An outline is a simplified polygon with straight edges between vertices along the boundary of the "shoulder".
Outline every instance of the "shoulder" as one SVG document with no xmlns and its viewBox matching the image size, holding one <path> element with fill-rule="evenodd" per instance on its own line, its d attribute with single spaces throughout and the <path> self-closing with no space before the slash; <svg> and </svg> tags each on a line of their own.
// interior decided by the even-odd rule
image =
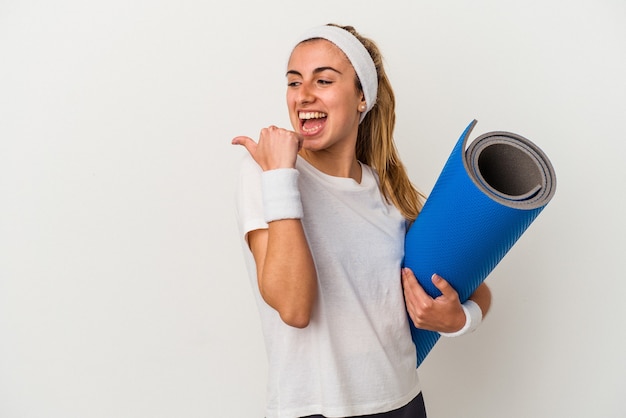
<svg viewBox="0 0 626 418">
<path fill-rule="evenodd" d="M 261 178 L 262 170 L 250 155 L 246 153 L 238 161 L 239 168 L 236 180 L 237 188 L 237 197 L 247 199 L 245 196 L 252 194 L 260 193 L 261 183 Z"/>
<path fill-rule="evenodd" d="M 363 174 L 363 175 L 367 175 L 373 177 L 377 180 L 378 180 L 378 172 L 372 167 L 365 163 L 361 162 L 360 163 L 362 168 Z"/>
<path fill-rule="evenodd" d="M 380 189 L 380 182 L 378 173 L 376 169 L 366 164 L 361 162 L 362 170 L 362 183 Z"/>
<path fill-rule="evenodd" d="M 240 174 L 256 173 L 260 174 L 262 172 L 261 168 L 251 156 L 247 152 L 239 159 L 239 168 Z"/>
</svg>

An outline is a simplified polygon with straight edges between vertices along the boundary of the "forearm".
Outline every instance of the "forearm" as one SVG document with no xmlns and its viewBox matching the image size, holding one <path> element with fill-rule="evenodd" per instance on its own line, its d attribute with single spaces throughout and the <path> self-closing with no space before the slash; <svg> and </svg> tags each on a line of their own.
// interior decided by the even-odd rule
<svg viewBox="0 0 626 418">
<path fill-rule="evenodd" d="M 491 292 L 488 286 L 483 282 L 479 286 L 475 291 L 469 298 L 477 304 L 478 304 L 481 309 L 483 317 L 484 318 L 488 312 L 490 308 L 492 296 L 491 297 Z"/>
<path fill-rule="evenodd" d="M 276 310 L 286 324 L 299 328 L 306 327 L 309 323 L 311 312 L 317 296 L 317 276 L 312 256 L 300 220 L 294 219 L 285 219 L 270 223 L 264 234 L 265 248 L 262 248 L 263 242 L 257 244 L 257 248 L 253 250 L 257 259 L 258 283 L 260 292 L 265 302 Z"/>
</svg>

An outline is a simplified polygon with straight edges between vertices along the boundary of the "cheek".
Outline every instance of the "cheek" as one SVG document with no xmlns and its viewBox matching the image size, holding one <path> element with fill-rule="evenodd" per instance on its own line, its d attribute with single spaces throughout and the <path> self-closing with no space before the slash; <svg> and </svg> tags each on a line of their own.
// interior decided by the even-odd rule
<svg viewBox="0 0 626 418">
<path fill-rule="evenodd" d="M 338 92 L 328 99 L 332 100 L 335 105 L 340 108 L 349 113 L 352 113 L 353 110 L 356 111 L 360 102 L 360 96 L 357 96 L 352 89 L 345 89 L 344 91 Z"/>
<path fill-rule="evenodd" d="M 288 90 L 285 96 L 287 105 L 288 105 L 290 108 L 293 102 L 293 94 Z"/>
<path fill-rule="evenodd" d="M 290 118 L 294 117 L 293 116 L 293 113 L 296 106 L 296 103 L 295 98 L 293 94 L 287 93 L 286 96 L 286 103 L 288 110 Z"/>
<path fill-rule="evenodd" d="M 291 124 L 293 129 L 297 131 L 299 129 L 300 125 L 300 119 L 299 119 L 297 114 L 296 114 L 294 102 L 288 99 L 287 102 L 289 120 Z"/>
</svg>

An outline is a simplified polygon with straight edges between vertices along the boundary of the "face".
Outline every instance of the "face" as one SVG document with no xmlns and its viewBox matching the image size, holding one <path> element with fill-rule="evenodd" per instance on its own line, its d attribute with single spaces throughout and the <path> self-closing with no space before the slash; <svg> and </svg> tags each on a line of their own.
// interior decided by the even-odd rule
<svg viewBox="0 0 626 418">
<path fill-rule="evenodd" d="M 290 120 L 295 131 L 304 138 L 303 149 L 313 151 L 336 149 L 354 150 L 361 112 L 360 108 L 365 104 L 363 95 L 356 86 L 356 75 L 353 67 L 342 51 L 329 41 L 319 39 L 302 43 L 295 48 L 288 63 L 287 80 L 287 102 Z"/>
</svg>

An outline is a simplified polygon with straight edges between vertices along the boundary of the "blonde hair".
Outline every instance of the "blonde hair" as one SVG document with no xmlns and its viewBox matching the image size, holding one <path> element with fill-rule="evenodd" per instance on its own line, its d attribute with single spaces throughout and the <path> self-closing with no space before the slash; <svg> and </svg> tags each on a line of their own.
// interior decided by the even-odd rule
<svg viewBox="0 0 626 418">
<path fill-rule="evenodd" d="M 356 37 L 366 48 L 373 60 L 376 68 L 378 80 L 378 87 L 377 100 L 374 106 L 365 117 L 359 126 L 356 147 L 356 156 L 358 160 L 372 167 L 377 171 L 380 181 L 380 190 L 384 197 L 396 206 L 406 219 L 414 221 L 423 207 L 425 196 L 418 191 L 411 182 L 405 168 L 400 159 L 393 137 L 395 125 L 395 96 L 383 66 L 383 58 L 377 45 L 371 40 L 362 36 L 351 26 L 342 26 L 334 24 L 328 24 L 344 29 Z M 360 82 L 357 78 L 357 87 L 362 90 Z"/>
</svg>

